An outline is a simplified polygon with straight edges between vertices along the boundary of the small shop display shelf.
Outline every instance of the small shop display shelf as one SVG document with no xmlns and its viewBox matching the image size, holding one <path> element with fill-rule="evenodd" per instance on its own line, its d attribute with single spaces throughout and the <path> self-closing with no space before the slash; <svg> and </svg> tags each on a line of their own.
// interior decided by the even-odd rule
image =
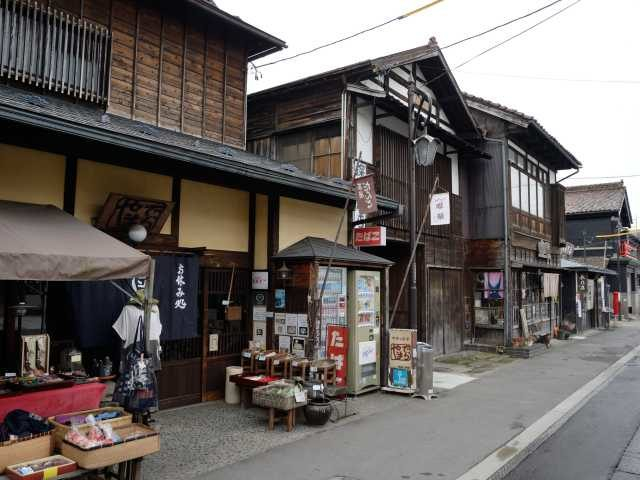
<svg viewBox="0 0 640 480">
<path fill-rule="evenodd" d="M 47 457 L 51 455 L 53 450 L 52 431 L 47 433 L 36 435 L 23 439 L 0 443 L 0 475 L 9 465 L 22 463 L 34 459 Z"/>
<path fill-rule="evenodd" d="M 12 465 L 6 468 L 6 474 L 9 479 L 14 480 L 39 480 L 56 478 L 60 475 L 66 474 L 74 471 L 78 468 L 76 462 L 62 455 L 54 455 Z M 21 473 L 20 469 L 24 467 L 32 467 L 31 473 Z"/>
<path fill-rule="evenodd" d="M 54 439 L 55 447 L 60 449 L 64 441 L 64 437 L 71 428 L 71 425 L 60 423 L 56 420 L 62 417 L 66 417 L 70 419 L 76 417 L 86 417 L 90 415 L 98 415 L 107 412 L 115 412 L 120 415 L 114 419 L 104 420 L 101 422 L 109 424 L 114 428 L 124 427 L 132 424 L 132 415 L 128 413 L 121 407 L 106 407 L 98 409 L 76 412 L 47 418 L 54 427 Z M 77 425 L 77 427 L 81 432 L 90 429 L 90 424 Z"/>
<path fill-rule="evenodd" d="M 113 445 L 84 449 L 65 440 L 62 444 L 61 451 L 62 455 L 75 461 L 82 468 L 90 470 L 102 468 L 146 456 L 160 451 L 160 438 L 158 432 L 141 424 L 133 424 L 115 429 L 114 430 L 124 441 Z"/>
</svg>

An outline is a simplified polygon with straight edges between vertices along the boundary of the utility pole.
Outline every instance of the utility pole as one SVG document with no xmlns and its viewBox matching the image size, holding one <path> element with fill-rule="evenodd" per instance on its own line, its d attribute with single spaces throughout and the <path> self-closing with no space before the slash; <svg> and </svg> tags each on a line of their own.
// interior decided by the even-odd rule
<svg viewBox="0 0 640 480">
<path fill-rule="evenodd" d="M 409 169 L 409 219 L 410 241 L 410 251 L 413 252 L 417 243 L 416 234 L 416 212 L 417 208 L 416 195 L 416 175 L 415 146 L 413 141 L 414 131 L 414 112 L 415 80 L 412 75 L 408 87 L 407 99 L 408 103 L 408 129 Z M 413 329 L 417 329 L 418 298 L 417 295 L 417 272 L 415 255 L 411 260 L 409 290 L 408 294 L 409 306 L 409 328 Z"/>
</svg>

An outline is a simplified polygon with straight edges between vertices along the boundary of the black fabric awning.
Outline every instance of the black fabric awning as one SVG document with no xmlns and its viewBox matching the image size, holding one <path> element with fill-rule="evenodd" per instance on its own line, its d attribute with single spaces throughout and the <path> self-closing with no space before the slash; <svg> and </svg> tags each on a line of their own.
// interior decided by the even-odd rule
<svg viewBox="0 0 640 480">
<path fill-rule="evenodd" d="M 300 260 L 321 261 L 329 261 L 332 255 L 334 243 L 325 239 L 314 237 L 306 237 L 281 251 L 272 258 L 278 260 L 290 260 L 295 261 Z M 333 257 L 334 262 L 360 266 L 387 267 L 393 265 L 395 262 L 337 243 Z"/>
</svg>

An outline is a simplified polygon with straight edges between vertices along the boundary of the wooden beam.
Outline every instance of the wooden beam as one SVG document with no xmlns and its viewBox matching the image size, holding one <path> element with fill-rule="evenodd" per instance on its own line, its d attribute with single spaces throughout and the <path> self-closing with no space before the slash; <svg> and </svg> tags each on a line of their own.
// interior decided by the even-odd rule
<svg viewBox="0 0 640 480">
<path fill-rule="evenodd" d="M 249 224 L 248 235 L 248 246 L 249 264 L 253 270 L 255 267 L 255 245 L 256 223 L 256 192 L 250 192 L 249 203 L 249 211 L 248 220 Z"/>
<path fill-rule="evenodd" d="M 205 49 L 204 54 L 203 77 L 203 81 L 202 114 L 201 135 L 204 139 L 206 131 L 207 96 L 207 75 L 208 61 L 209 33 L 208 23 L 204 28 L 204 42 L 205 40 L 204 49 Z"/>
<path fill-rule="evenodd" d="M 132 95 L 131 118 L 135 120 L 135 113 L 137 97 L 136 89 L 137 83 L 137 72 L 139 37 L 140 10 L 140 9 L 137 5 L 136 8 L 136 23 L 134 43 L 133 75 Z"/>
<path fill-rule="evenodd" d="M 65 157 L 65 177 L 64 192 L 63 207 L 64 211 L 72 215 L 76 214 L 75 213 L 76 188 L 77 178 L 77 157 L 69 155 Z"/>
<path fill-rule="evenodd" d="M 181 209 L 181 184 L 182 178 L 174 176 L 172 179 L 172 202 L 174 202 L 174 207 L 172 212 L 171 221 L 171 236 L 175 238 L 179 246 L 180 213 Z"/>
<path fill-rule="evenodd" d="M 224 53 L 223 76 L 223 84 L 222 107 L 222 124 L 221 141 L 224 145 L 225 142 L 226 130 L 226 108 L 227 104 L 226 100 L 227 90 L 227 77 L 228 49 L 228 43 L 227 41 L 228 37 L 227 32 L 225 32 L 224 39 Z"/>
</svg>

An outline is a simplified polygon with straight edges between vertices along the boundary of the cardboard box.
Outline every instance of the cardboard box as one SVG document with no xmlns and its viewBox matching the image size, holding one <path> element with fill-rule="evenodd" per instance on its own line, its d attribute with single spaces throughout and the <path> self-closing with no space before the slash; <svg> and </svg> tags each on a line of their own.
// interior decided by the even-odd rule
<svg viewBox="0 0 640 480">
<path fill-rule="evenodd" d="M 53 478 L 76 470 L 77 466 L 75 462 L 60 455 L 55 455 L 37 459 L 33 459 L 27 462 L 13 465 L 7 467 L 6 473 L 9 478 L 13 480 L 40 480 Z M 17 471 L 20 467 L 29 465 L 35 462 L 44 462 L 48 460 L 58 460 L 58 459 L 64 462 L 63 464 L 38 471 L 26 475 L 22 475 Z"/>
<path fill-rule="evenodd" d="M 51 432 L 45 434 L 20 441 L 0 443 L 0 474 L 10 465 L 26 462 L 30 460 L 47 457 L 51 455 L 53 450 L 53 444 Z"/>
<path fill-rule="evenodd" d="M 88 469 L 97 469 L 142 457 L 160 451 L 160 438 L 158 432 L 150 428 L 140 424 L 133 424 L 128 426 L 118 428 L 114 430 L 125 442 L 109 446 L 101 447 L 85 450 L 65 440 L 62 444 L 61 451 L 62 455 L 75 461 L 81 468 Z M 130 435 L 140 435 L 140 437 L 129 440 L 124 440 Z"/>
<path fill-rule="evenodd" d="M 87 416 L 91 414 L 95 415 L 104 412 L 116 411 L 122 414 L 121 416 L 110 420 L 104 420 L 102 423 L 110 424 L 114 428 L 124 427 L 132 424 L 132 415 L 128 414 L 122 407 L 106 407 L 99 409 L 75 412 L 63 415 L 68 416 Z M 60 450 L 66 434 L 72 427 L 54 421 L 56 417 L 49 417 L 48 420 L 55 428 L 53 435 L 55 448 Z M 91 425 L 82 425 L 77 428 L 82 432 L 83 432 L 89 429 Z"/>
</svg>

